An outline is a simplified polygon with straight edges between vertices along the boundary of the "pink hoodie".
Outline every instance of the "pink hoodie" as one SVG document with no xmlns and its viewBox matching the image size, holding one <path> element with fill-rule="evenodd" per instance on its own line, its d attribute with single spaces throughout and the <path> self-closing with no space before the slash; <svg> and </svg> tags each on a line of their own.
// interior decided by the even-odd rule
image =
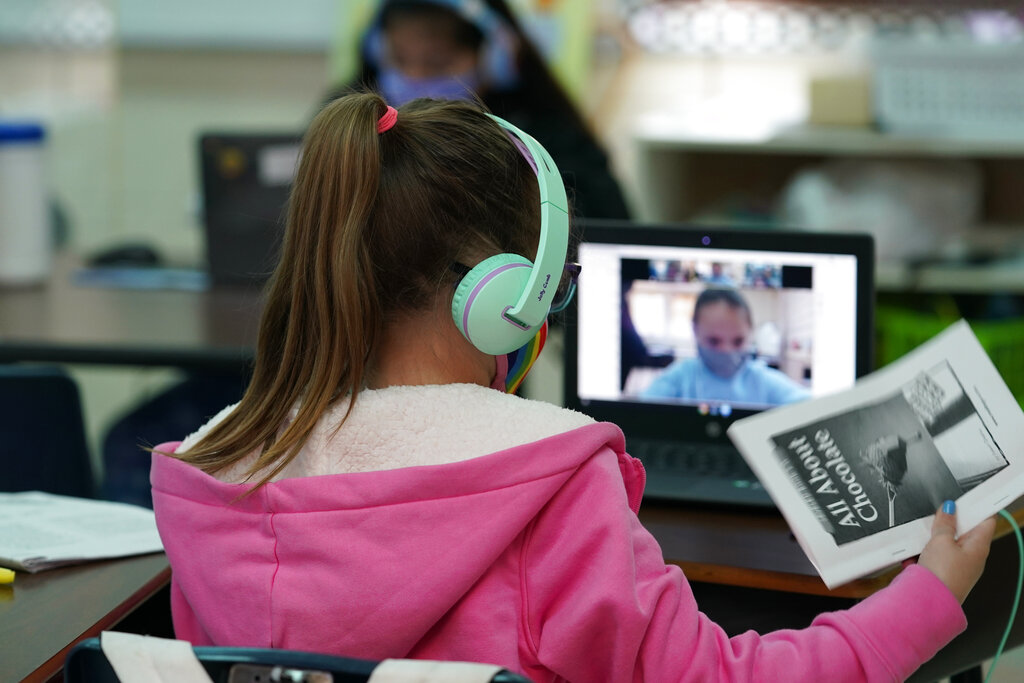
<svg viewBox="0 0 1024 683">
<path fill-rule="evenodd" d="M 327 413 L 297 459 L 276 479 L 247 498 L 233 502 L 250 485 L 240 483 L 245 463 L 212 477 L 174 458 L 154 453 L 151 474 L 157 522 L 173 569 L 172 608 L 177 636 L 197 644 L 288 648 L 372 659 L 399 657 L 477 661 L 498 664 L 539 681 L 884 681 L 904 679 L 966 626 L 957 600 L 929 570 L 911 565 L 886 589 L 846 611 L 820 615 L 809 629 L 728 637 L 699 611 L 680 568 L 665 565 L 660 548 L 636 517 L 644 482 L 643 468 L 625 453 L 619 428 L 556 407 L 469 385 L 435 387 L 398 387 L 362 394 L 348 422 L 334 434 L 343 405 Z M 172 453 L 181 446 L 172 442 L 156 449 Z M 202 433 L 184 442 L 185 451 Z"/>
</svg>

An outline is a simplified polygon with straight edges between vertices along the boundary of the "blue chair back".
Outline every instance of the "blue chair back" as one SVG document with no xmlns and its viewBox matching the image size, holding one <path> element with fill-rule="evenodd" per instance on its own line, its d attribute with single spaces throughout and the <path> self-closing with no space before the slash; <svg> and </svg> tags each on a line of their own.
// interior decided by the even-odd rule
<svg viewBox="0 0 1024 683">
<path fill-rule="evenodd" d="M 87 445 L 80 397 L 77 385 L 67 372 L 56 366 L 0 365 L 0 472 L 0 491 L 7 492 L 38 490 L 56 494 L 91 498 L 95 496 L 95 482 Z"/>
</svg>

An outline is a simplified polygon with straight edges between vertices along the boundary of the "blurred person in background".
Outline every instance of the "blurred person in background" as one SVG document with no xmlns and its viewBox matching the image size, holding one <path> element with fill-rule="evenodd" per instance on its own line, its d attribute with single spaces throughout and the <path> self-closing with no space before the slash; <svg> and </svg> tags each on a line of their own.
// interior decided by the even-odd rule
<svg viewBox="0 0 1024 683">
<path fill-rule="evenodd" d="M 361 41 L 356 79 L 333 90 L 330 99 L 352 90 L 375 90 L 395 108 L 416 97 L 479 100 L 494 114 L 528 131 L 549 151 L 561 172 L 577 216 L 628 219 L 628 211 L 620 187 L 610 172 L 607 156 L 564 90 L 560 87 L 504 0 L 382 0 L 372 21 Z"/>
</svg>

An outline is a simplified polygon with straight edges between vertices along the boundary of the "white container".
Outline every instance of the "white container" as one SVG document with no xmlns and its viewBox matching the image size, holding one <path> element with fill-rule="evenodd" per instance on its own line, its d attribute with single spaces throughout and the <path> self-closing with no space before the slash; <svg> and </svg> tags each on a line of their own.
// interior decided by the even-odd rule
<svg viewBox="0 0 1024 683">
<path fill-rule="evenodd" d="M 39 283 L 48 277 L 52 264 L 52 239 L 48 217 L 43 153 L 44 129 L 36 123 L 0 121 L 0 285 L 27 285 Z"/>
<path fill-rule="evenodd" d="M 1017 140 L 1024 136 L 1024 44 L 989 44 L 954 42 L 922 43 L 887 41 L 873 46 L 875 108 L 878 125 L 888 133 L 990 140 Z"/>
</svg>

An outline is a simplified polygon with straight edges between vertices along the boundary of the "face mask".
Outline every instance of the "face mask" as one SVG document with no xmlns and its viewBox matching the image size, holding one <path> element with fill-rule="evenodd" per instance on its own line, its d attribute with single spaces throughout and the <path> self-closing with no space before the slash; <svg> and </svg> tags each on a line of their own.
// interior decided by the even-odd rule
<svg viewBox="0 0 1024 683">
<path fill-rule="evenodd" d="M 721 377 L 726 378 L 732 377 L 742 366 L 746 360 L 747 354 L 742 351 L 720 351 L 706 348 L 702 346 L 698 345 L 698 353 L 701 359 L 711 372 Z"/>
<path fill-rule="evenodd" d="M 475 72 L 469 72 L 453 76 L 443 76 L 427 78 L 409 78 L 396 69 L 382 66 L 378 75 L 378 84 L 384 97 L 391 106 L 398 107 L 413 99 L 424 97 L 439 99 L 468 100 L 474 99 L 474 94 L 479 85 L 479 80 Z"/>
<path fill-rule="evenodd" d="M 511 394 L 516 391 L 540 354 L 545 343 L 549 324 L 545 321 L 536 335 L 526 344 L 518 349 L 502 356 L 496 356 L 496 374 L 491 388 L 501 390 Z"/>
</svg>

